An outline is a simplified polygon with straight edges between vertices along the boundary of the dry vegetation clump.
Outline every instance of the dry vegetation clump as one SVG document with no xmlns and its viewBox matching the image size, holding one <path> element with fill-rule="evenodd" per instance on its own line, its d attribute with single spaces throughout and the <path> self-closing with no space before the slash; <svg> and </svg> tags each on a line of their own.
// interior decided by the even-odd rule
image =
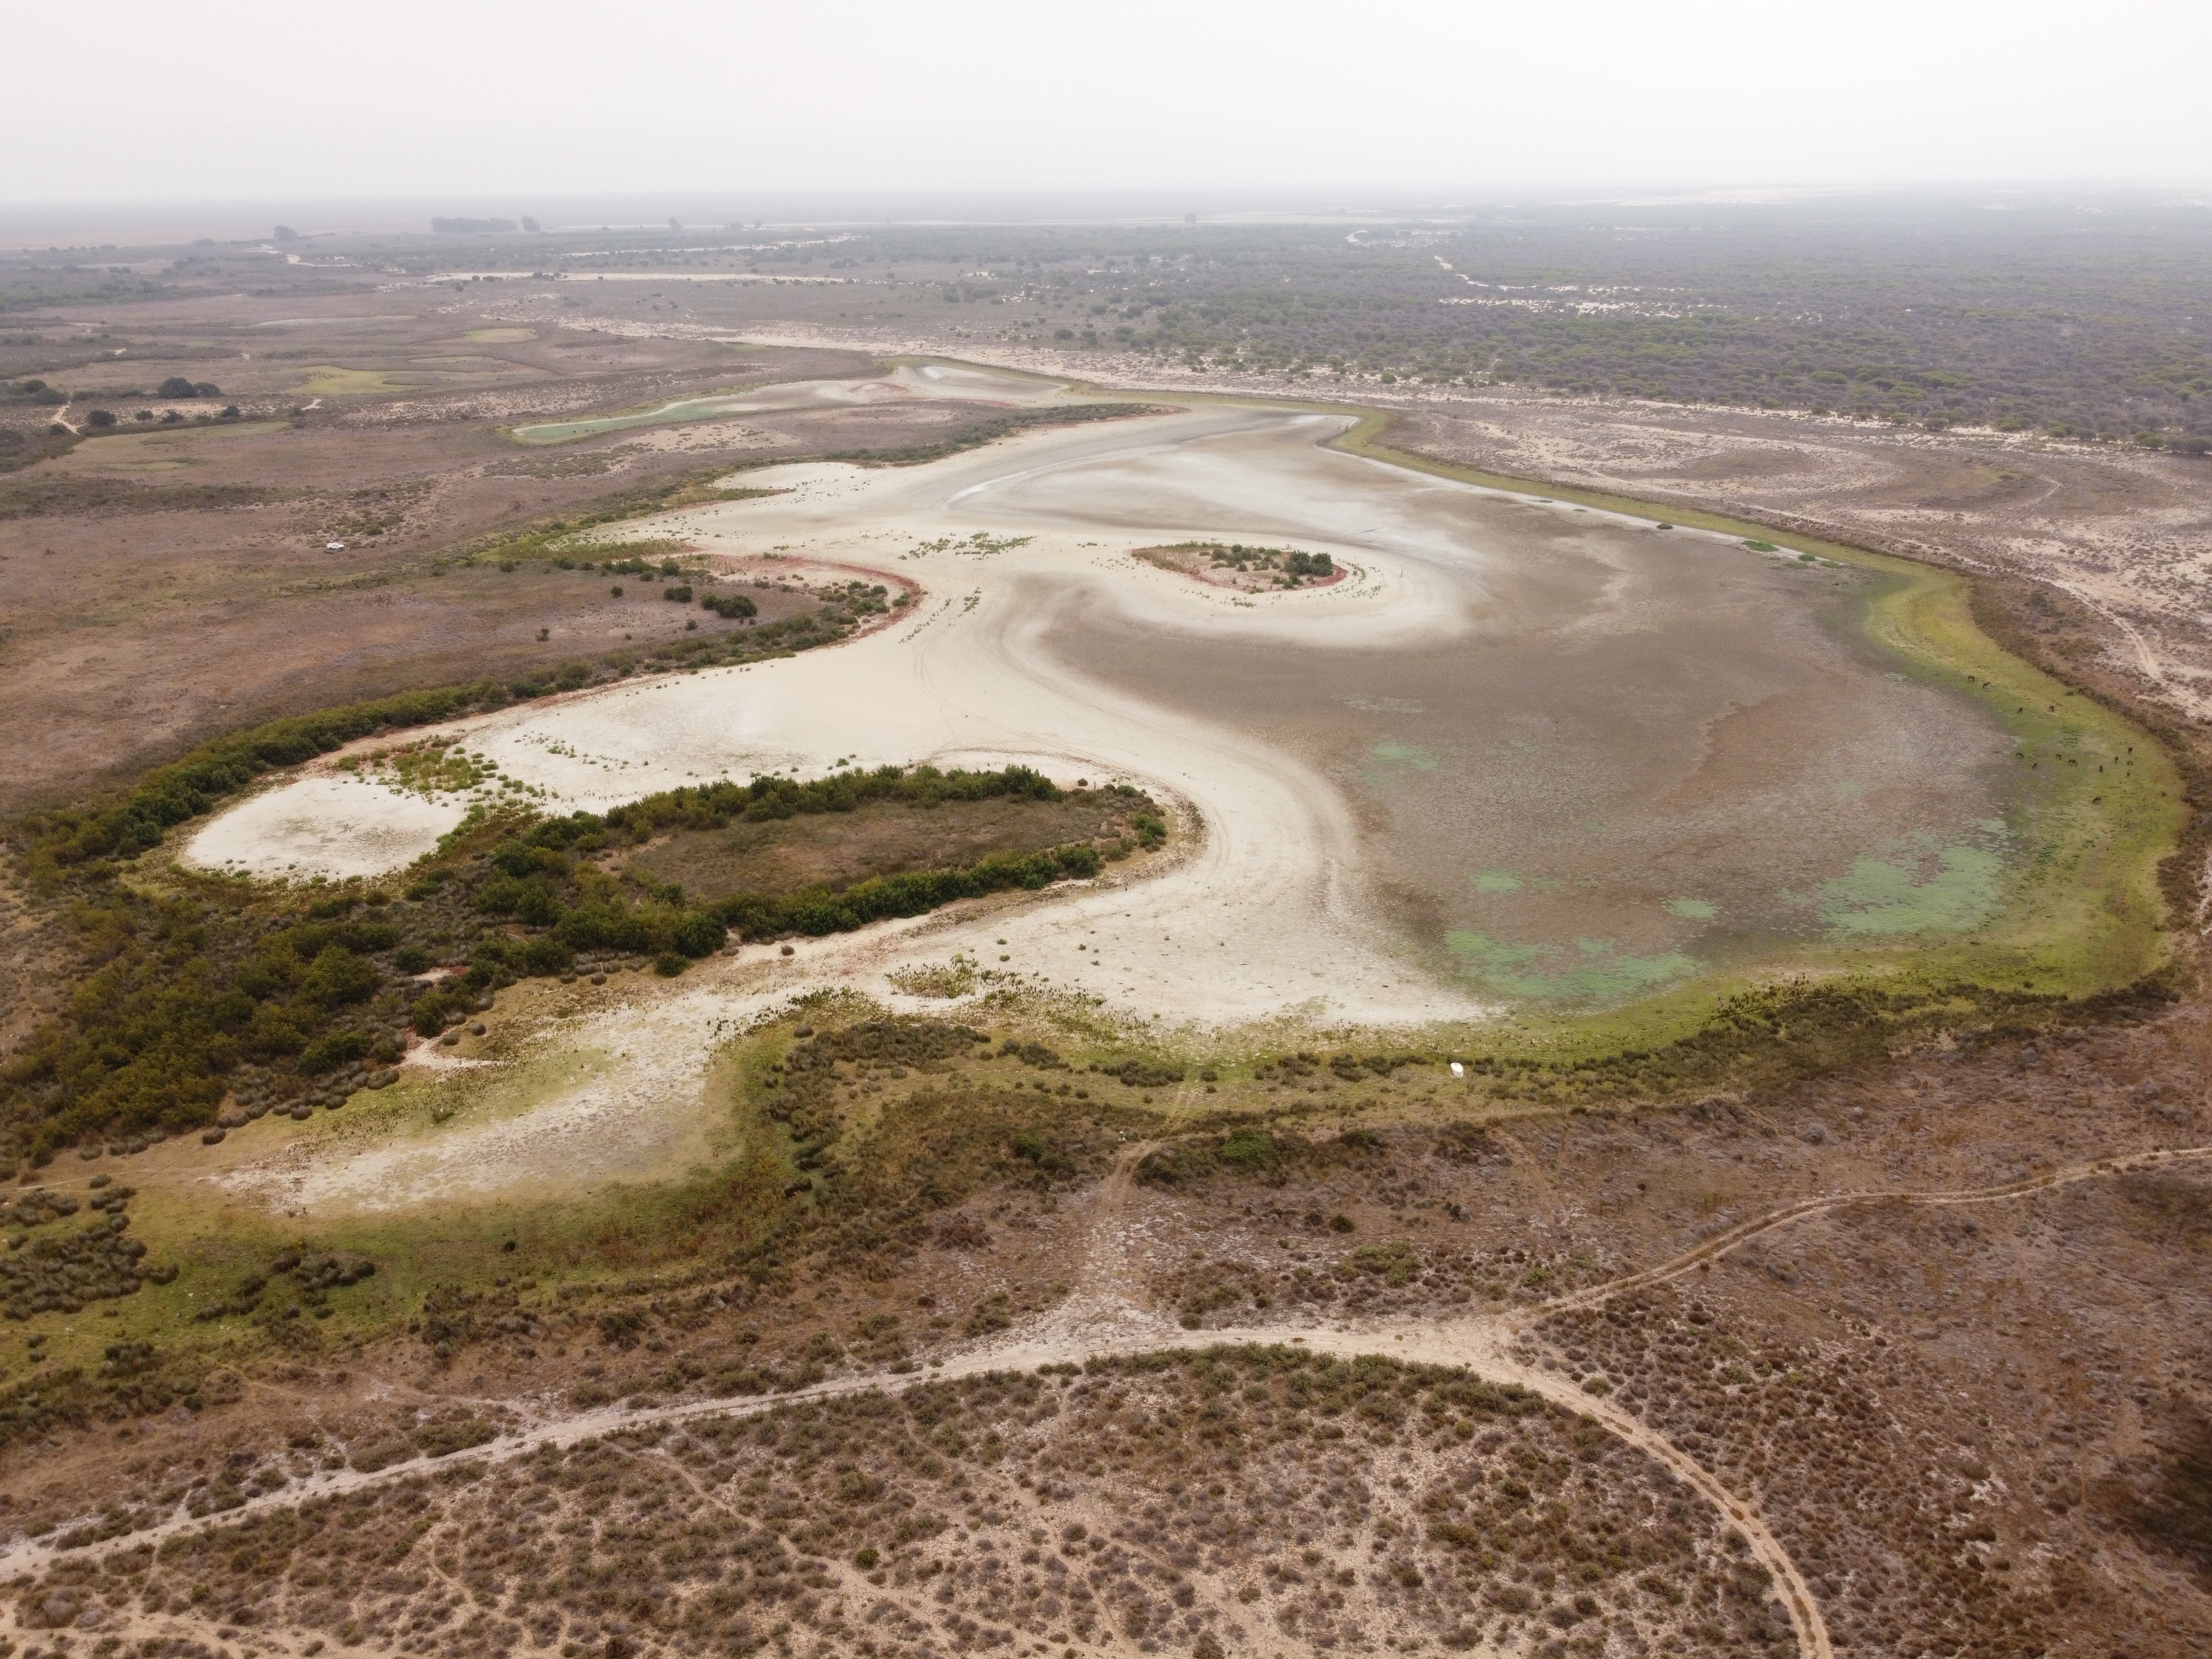
<svg viewBox="0 0 2212 1659">
<path fill-rule="evenodd" d="M 1486 1249 L 1455 1239 L 1412 1241 L 1402 1236 L 1355 1244 L 1342 1237 L 1358 1228 L 1348 1215 L 1310 1208 L 1292 1218 L 1287 1211 L 1272 1212 L 1265 1219 L 1310 1236 L 1279 1240 L 1279 1260 L 1197 1252 L 1153 1275 L 1153 1292 L 1175 1308 L 1180 1324 L 1192 1329 L 1285 1321 L 1318 1322 L 1334 1317 L 1380 1317 L 1432 1309 L 1467 1312 L 1535 1303 L 1600 1274 L 1588 1256 L 1564 1260 L 1524 1244 L 1502 1243 Z"/>
<path fill-rule="evenodd" d="M 1504 1133 L 1478 1121 L 1452 1121 L 1304 1133 L 1280 1121 L 1176 1139 L 1144 1155 L 1132 1173 L 1138 1188 L 1188 1229 L 1179 1242 L 1163 1227 L 1149 1273 L 1151 1292 L 1188 1328 L 1348 1316 L 1376 1316 L 1437 1308 L 1468 1311 L 1528 1304 L 1603 1280 L 1626 1266 L 1620 1234 L 1595 1228 L 1535 1224 L 1529 1206 L 1550 1201 L 1544 1172 L 1523 1164 Z"/>
<path fill-rule="evenodd" d="M 1164 844 L 1166 823 L 1150 797 L 1126 784 L 1064 790 L 1030 768 L 1012 765 L 996 771 L 942 770 L 927 765 L 839 773 L 804 784 L 777 777 L 680 789 L 610 812 L 606 830 L 646 847 L 623 873 L 648 890 L 678 874 L 709 915 L 750 940 L 848 931 L 887 917 L 918 915 L 958 898 L 1097 876 L 1103 865 Z M 1012 837 L 972 833 L 978 819 L 1012 832 Z M 1048 839 L 1033 830 L 1054 822 L 1064 832 Z M 1033 833 L 1022 836 L 1018 819 L 1027 816 Z"/>
<path fill-rule="evenodd" d="M 677 885 L 700 900 L 716 902 L 744 890 L 779 896 L 819 885 L 835 890 L 874 878 L 921 870 L 972 865 L 996 856 L 1024 857 L 1088 842 L 1103 860 L 1116 860 L 1141 844 L 1139 817 L 1161 818 L 1158 806 L 1142 796 L 1077 788 L 1053 799 L 1023 797 L 877 800 L 812 816 L 750 815 L 723 830 L 677 830 L 631 854 L 625 866 L 634 878 Z"/>
<path fill-rule="evenodd" d="M 2163 1456 L 2118 1457 L 2109 1410 L 2035 1371 L 2024 1352 L 1984 1352 L 1963 1371 L 1953 1356 L 1855 1322 L 1793 1337 L 1740 1294 L 1723 1301 L 1662 1286 L 1553 1316 L 1537 1328 L 1546 1349 L 1536 1357 L 1636 1413 L 1753 1503 L 1808 1577 L 1839 1653 L 1872 1656 L 1929 1651 L 1994 1658 L 2054 1649 L 2108 1626 L 2131 1580 L 2138 1594 L 2158 1577 L 2140 1557 L 2113 1550 L 2113 1521 L 2196 1567 L 2202 1562 L 2201 1441 L 2185 1419 Z M 1799 1284 L 1798 1265 L 1769 1261 L 1758 1269 L 1770 1281 Z M 2145 1640 L 2167 1620 L 2164 1613 L 2125 1615 Z M 1874 1278 L 1907 1278 L 1907 1258 L 1879 1265 Z M 1967 1222 L 1929 1221 L 1968 1243 Z M 1898 1254 L 1926 1265 L 1929 1253 L 1917 1248 Z"/>
<path fill-rule="evenodd" d="M 501 1409 L 427 1401 L 408 1407 L 334 1411 L 319 1422 L 297 1419 L 258 1426 L 238 1422 L 187 1447 L 119 1459 L 116 1494 L 88 1504 L 83 1490 L 66 1483 L 8 1504 L 12 1529 L 44 1534 L 64 1553 L 118 1539 L 179 1515 L 199 1519 L 227 1514 L 265 1494 L 280 1493 L 307 1480 L 346 1468 L 369 1474 L 416 1460 L 440 1460 L 485 1444 L 514 1425 L 514 1415 Z M 209 1391 L 223 1401 L 236 1401 L 244 1384 L 234 1374 L 217 1377 Z"/>
<path fill-rule="evenodd" d="M 83 1225 L 66 1230 L 56 1224 L 78 1212 L 76 1198 L 37 1188 L 25 1193 L 11 1206 L 0 1202 L 0 1227 L 8 1228 L 7 1254 L 0 1258 L 0 1314 L 10 1321 L 25 1321 L 41 1312 L 78 1313 L 87 1303 L 119 1298 L 136 1293 L 149 1273 L 139 1265 L 148 1251 L 143 1241 L 125 1236 L 130 1224 L 127 1206 L 135 1192 L 130 1188 L 109 1187 L 91 1194 L 90 1207 L 100 1213 Z"/>
<path fill-rule="evenodd" d="M 1531 1395 L 1443 1370 L 1324 1359 L 1289 1350 L 1229 1349 L 985 1376 L 628 1431 L 489 1466 L 472 1462 L 91 1561 L 63 1562 L 16 1594 L 26 1622 L 133 1616 L 164 1634 L 311 1632 L 342 1644 L 451 1656 L 536 1651 L 646 1656 L 797 1650 L 920 1656 L 1053 1644 L 1228 1655 L 1433 1644 L 1509 1654 L 1788 1651 L 1790 1628 L 1739 1538 L 1672 1475 L 1595 1427 Z"/>
<path fill-rule="evenodd" d="M 990 1041 L 982 1032 L 958 1024 L 923 1020 L 872 1019 L 800 1037 L 769 1073 L 763 1112 L 785 1130 L 793 1177 L 786 1195 L 811 1194 L 811 1208 L 795 1225 L 798 1237 L 832 1264 L 858 1266 L 910 1253 L 929 1233 L 931 1216 L 984 1189 L 1010 1184 L 1041 1191 L 1098 1178 L 1122 1133 L 1148 1126 L 1147 1115 L 1063 1082 L 1055 1087 L 1002 1088 L 954 1071 L 949 1061 L 975 1057 Z M 913 1073 L 918 1086 L 885 1098 Z"/>
</svg>

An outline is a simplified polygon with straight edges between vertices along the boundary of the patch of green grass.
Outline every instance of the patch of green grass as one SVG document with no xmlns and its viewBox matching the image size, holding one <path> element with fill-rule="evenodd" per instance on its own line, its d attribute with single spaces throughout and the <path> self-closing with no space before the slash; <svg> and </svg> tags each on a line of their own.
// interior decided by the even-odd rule
<svg viewBox="0 0 2212 1659">
<path fill-rule="evenodd" d="M 294 390 L 300 393 L 318 397 L 371 394 L 401 389 L 410 383 L 409 380 L 381 370 L 348 368 L 333 365 L 310 367 Z"/>
<path fill-rule="evenodd" d="M 1960 844 L 1943 848 L 1929 859 L 1858 859 L 1848 874 L 1824 884 L 1819 892 L 1820 920 L 1834 937 L 1844 938 L 1966 933 L 1989 921 L 2002 902 L 2005 872 L 2002 854 L 1985 847 Z"/>
</svg>

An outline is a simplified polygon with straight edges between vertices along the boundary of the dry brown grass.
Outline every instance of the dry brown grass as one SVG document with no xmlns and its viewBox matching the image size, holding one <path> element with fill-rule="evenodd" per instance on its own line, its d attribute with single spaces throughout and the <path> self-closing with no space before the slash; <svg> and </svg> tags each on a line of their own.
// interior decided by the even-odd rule
<svg viewBox="0 0 2212 1659">
<path fill-rule="evenodd" d="M 1132 834 L 1131 819 L 1137 808 L 1116 797 L 1084 793 L 1058 801 L 1005 799 L 916 805 L 896 802 L 870 803 L 851 812 L 738 823 L 717 831 L 678 831 L 629 856 L 626 867 L 652 882 L 678 884 L 692 898 L 708 902 L 738 891 L 787 893 L 819 884 L 840 888 L 879 876 L 970 864 L 998 854 L 1021 854 L 1091 840 L 1116 841 Z"/>
<path fill-rule="evenodd" d="M 17 1592 L 21 1609 L 158 1619 L 180 1635 L 216 1623 L 251 1639 L 319 1635 L 349 1648 L 456 1656 L 535 1650 L 656 1655 L 811 1649 L 872 1655 L 941 1654 L 1048 1643 L 1089 1650 L 1273 1654 L 1408 1644 L 1512 1651 L 1784 1650 L 1790 1638 L 1765 1581 L 1705 1506 L 1638 1455 L 1537 1398 L 1442 1371 L 1249 1349 L 970 1379 L 606 1437 L 489 1468 L 463 1460 L 422 1477 L 111 1557 L 98 1569 L 58 1568 Z"/>
</svg>

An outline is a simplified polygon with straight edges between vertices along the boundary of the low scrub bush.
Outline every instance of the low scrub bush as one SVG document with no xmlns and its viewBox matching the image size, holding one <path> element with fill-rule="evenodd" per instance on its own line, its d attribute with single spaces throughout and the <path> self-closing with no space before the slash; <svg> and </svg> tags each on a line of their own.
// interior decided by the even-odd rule
<svg viewBox="0 0 2212 1659">
<path fill-rule="evenodd" d="M 395 1028 L 434 1037 L 471 1015 L 491 991 L 520 978 L 570 972 L 580 957 L 641 957 L 671 976 L 722 948 L 732 928 L 755 939 L 832 933 L 992 893 L 1097 876 L 1103 855 L 1089 842 L 781 895 L 742 893 L 709 905 L 687 901 L 678 890 L 608 873 L 595 856 L 673 829 L 849 811 L 866 803 L 1065 798 L 1050 780 L 1024 767 L 986 773 L 889 768 L 800 784 L 783 778 L 667 792 L 599 816 L 478 817 L 407 885 L 403 899 L 350 886 L 286 902 L 208 878 L 166 893 L 120 883 L 94 848 L 143 841 L 264 769 L 356 733 L 371 716 L 357 710 L 331 724 L 271 728 L 206 774 L 187 765 L 105 814 L 56 817 L 35 830 L 33 858 L 80 894 L 70 916 L 92 966 L 59 1018 L 34 1031 L 0 1069 L 0 1131 L 13 1154 L 41 1164 L 64 1147 L 104 1135 L 205 1128 L 234 1087 L 246 1114 L 339 1102 L 367 1079 L 363 1061 L 390 1059 Z M 409 980 L 440 961 L 457 969 L 428 987 Z M 434 696 L 404 707 L 412 714 L 453 706 Z"/>
</svg>

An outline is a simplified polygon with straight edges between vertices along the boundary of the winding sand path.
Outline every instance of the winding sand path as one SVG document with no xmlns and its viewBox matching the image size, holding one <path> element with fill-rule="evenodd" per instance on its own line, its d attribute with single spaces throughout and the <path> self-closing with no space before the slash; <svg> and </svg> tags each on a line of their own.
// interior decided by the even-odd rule
<svg viewBox="0 0 2212 1659">
<path fill-rule="evenodd" d="M 1033 764 L 1058 779 L 1138 780 L 1178 805 L 1198 836 L 1175 869 L 1143 884 L 1109 881 L 962 927 L 873 931 L 807 950 L 813 981 L 851 984 L 890 1000 L 889 972 L 959 951 L 1053 986 L 1094 994 L 1140 1018 L 1230 1023 L 1300 1015 L 1392 1026 L 1482 1015 L 1485 1005 L 1419 970 L 1359 901 L 1359 830 L 1340 790 L 1306 763 L 1249 737 L 1085 678 L 1052 655 L 1048 638 L 1069 616 L 1101 605 L 1157 632 L 1355 648 L 1454 637 L 1468 627 L 1465 603 L 1419 560 L 1391 557 L 1387 544 L 1432 546 L 1428 481 L 1315 447 L 1342 419 L 1224 407 L 1045 430 L 921 468 L 804 464 L 746 473 L 744 481 L 787 492 L 770 498 L 689 509 L 625 527 L 631 534 L 677 535 L 735 566 L 781 556 L 919 580 L 928 592 L 915 614 L 833 649 L 738 668 L 658 678 L 441 726 L 561 806 L 601 810 L 659 788 L 769 772 L 819 776 L 837 763 Z M 404 866 L 462 816 L 457 799 L 425 800 L 323 767 L 222 813 L 188 843 L 190 860 L 267 876 L 374 874 Z M 1272 532 L 1291 520 L 1305 526 L 1298 544 L 1358 566 L 1358 580 L 1254 599 L 1194 583 L 1129 557 L 1129 549 L 1167 539 Z M 981 532 L 1006 545 L 981 553 L 965 539 Z"/>
<path fill-rule="evenodd" d="M 2090 1181 L 2212 1157 L 2212 1145 L 2105 1158 L 2068 1166 L 2028 1180 L 1969 1189 L 1855 1189 L 1794 1201 L 1748 1221 L 1658 1266 L 1514 1312 L 1440 1319 L 1426 1316 L 1375 1320 L 1339 1328 L 1279 1324 L 1182 1330 L 1138 1300 L 1121 1234 L 1133 1170 L 1152 1142 L 1126 1147 L 1097 1194 L 1074 1291 L 1029 1328 L 949 1357 L 916 1375 L 865 1374 L 836 1378 L 806 1389 L 757 1400 L 709 1400 L 635 1409 L 614 1406 L 544 1418 L 463 1456 L 503 1463 L 545 1446 L 567 1447 L 622 1431 L 707 1418 L 749 1416 L 790 1405 L 876 1390 L 892 1393 L 921 1383 L 1164 1350 L 1280 1345 L 1346 1358 L 1371 1356 L 1462 1369 L 1495 1383 L 1518 1386 L 1599 1424 L 1682 1478 L 1741 1531 L 1755 1559 L 1772 1574 L 1804 1656 L 1832 1659 L 1832 1647 L 1816 1600 L 1801 1571 L 1754 1507 L 1657 1430 L 1562 1375 L 1517 1358 L 1515 1351 L 1544 1318 L 1679 1277 L 1756 1238 L 1812 1216 L 1856 1206 L 1896 1202 L 1937 1207 L 2021 1200 Z M 37 1571 L 63 1556 L 89 1559 L 311 1501 L 419 1475 L 432 1465 L 419 1460 L 370 1473 L 341 1470 L 257 1497 L 230 1510 L 198 1518 L 184 1514 L 123 1536 L 64 1552 L 50 1541 L 19 1540 L 0 1553 L 0 1578 Z"/>
</svg>

